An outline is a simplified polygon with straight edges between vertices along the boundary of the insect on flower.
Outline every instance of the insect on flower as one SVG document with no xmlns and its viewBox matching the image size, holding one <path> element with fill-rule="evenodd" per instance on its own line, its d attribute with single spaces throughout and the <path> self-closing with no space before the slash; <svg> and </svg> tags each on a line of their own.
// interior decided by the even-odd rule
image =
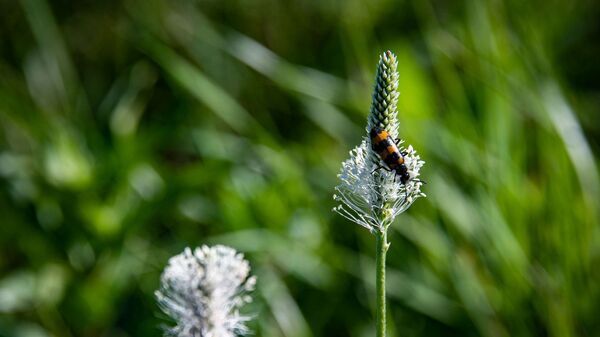
<svg viewBox="0 0 600 337">
<path fill-rule="evenodd" d="M 372 234 L 384 233 L 397 216 L 407 210 L 417 198 L 426 196 L 420 191 L 424 182 L 418 178 L 424 162 L 412 146 L 402 147 L 402 140 L 395 140 L 398 136 L 399 123 L 397 117 L 398 81 L 397 62 L 394 54 L 388 51 L 381 55 L 378 65 L 372 103 L 366 127 L 367 137 L 363 137 L 361 143 L 350 152 L 350 157 L 343 162 L 339 175 L 340 183 L 335 188 L 334 200 L 339 203 L 333 210 L 349 220 L 367 228 Z M 385 171 L 377 172 L 382 167 Z"/>
<path fill-rule="evenodd" d="M 394 171 L 399 178 L 401 183 L 405 184 L 413 178 L 409 172 L 405 162 L 406 151 L 403 153 L 399 151 L 398 144 L 399 140 L 393 140 L 387 131 L 376 127 L 373 127 L 370 132 L 370 137 L 373 151 L 377 153 L 385 165 L 386 166 L 379 165 L 375 170 L 375 171 L 382 168 L 388 171 Z"/>
</svg>

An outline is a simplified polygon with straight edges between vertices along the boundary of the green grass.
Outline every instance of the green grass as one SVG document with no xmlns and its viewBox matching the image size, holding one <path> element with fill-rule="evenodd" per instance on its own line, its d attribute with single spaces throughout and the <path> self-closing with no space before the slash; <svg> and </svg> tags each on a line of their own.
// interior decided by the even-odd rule
<svg viewBox="0 0 600 337">
<path fill-rule="evenodd" d="M 113 1 L 72 3 L 25 0 L 0 4 L 0 288 L 0 336 L 159 336 L 163 320 L 152 295 L 167 259 L 189 245 L 223 243 L 247 253 L 259 282 L 252 310 L 258 316 L 252 327 L 257 336 L 372 336 L 374 332 L 374 241 L 369 233 L 332 213 L 332 196 L 340 163 L 363 135 L 378 54 L 388 49 L 399 55 L 401 136 L 416 148 L 427 163 L 422 173 L 428 198 L 419 200 L 391 226 L 387 282 L 389 336 L 595 336 L 599 334 L 600 290 L 599 173 L 597 165 L 600 142 L 598 36 L 599 5 L 591 2 L 524 3 L 519 1 L 463 3 L 420 2 L 294 1 L 285 4 L 274 1 Z"/>
</svg>

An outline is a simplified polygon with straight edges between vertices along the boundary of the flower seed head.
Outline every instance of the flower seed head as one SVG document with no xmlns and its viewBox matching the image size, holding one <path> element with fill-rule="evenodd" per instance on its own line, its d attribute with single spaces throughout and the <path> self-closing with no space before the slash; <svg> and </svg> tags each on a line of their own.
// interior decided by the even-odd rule
<svg viewBox="0 0 600 337">
<path fill-rule="evenodd" d="M 221 245 L 217 245 L 213 247 L 203 246 L 194 250 L 187 248 L 182 253 L 171 258 L 161 277 L 161 287 L 155 294 L 161 309 L 175 321 L 176 325 L 166 330 L 167 336 L 184 337 L 231 337 L 248 333 L 248 329 L 245 324 L 250 318 L 239 313 L 239 308 L 252 300 L 247 294 L 255 288 L 255 277 L 249 276 L 250 270 L 249 263 L 238 253 L 234 249 Z"/>
<path fill-rule="evenodd" d="M 339 176 L 340 184 L 335 188 L 336 192 L 333 199 L 340 203 L 334 210 L 348 219 L 368 229 L 373 233 L 386 231 L 396 216 L 407 210 L 418 197 L 426 196 L 420 190 L 423 183 L 418 177 L 420 169 L 424 164 L 412 146 L 404 147 L 401 139 L 398 148 L 404 159 L 404 164 L 410 177 L 403 185 L 396 172 L 377 168 L 382 166 L 386 167 L 379 155 L 372 149 L 370 137 L 363 137 L 362 143 L 350 152 L 350 158 L 343 162 Z M 397 139 L 399 124 L 397 118 L 398 81 L 397 64 L 396 58 L 391 52 L 387 51 L 380 58 L 377 70 L 371 109 L 366 127 L 367 135 L 374 128 L 386 130 L 393 139 Z"/>
<path fill-rule="evenodd" d="M 387 130 L 394 139 L 398 137 L 397 103 L 399 94 L 398 91 L 398 82 L 397 61 L 395 55 L 389 51 L 385 51 L 380 57 L 376 72 L 376 76 L 372 98 L 372 102 L 367 127 L 367 134 L 374 127 Z"/>
</svg>

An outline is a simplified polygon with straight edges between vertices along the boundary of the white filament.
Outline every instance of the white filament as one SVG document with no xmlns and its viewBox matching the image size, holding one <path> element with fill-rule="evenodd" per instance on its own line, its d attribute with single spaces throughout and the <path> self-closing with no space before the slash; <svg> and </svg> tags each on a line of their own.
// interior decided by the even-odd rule
<svg viewBox="0 0 600 337">
<path fill-rule="evenodd" d="M 176 325 L 166 330 L 167 336 L 186 337 L 233 337 L 237 335 L 246 334 L 248 330 L 245 324 L 250 318 L 239 313 L 239 308 L 252 299 L 246 294 L 254 289 L 255 277 L 249 277 L 250 269 L 249 263 L 238 253 L 232 248 L 220 245 L 212 247 L 203 246 L 194 250 L 187 248 L 182 253 L 171 258 L 161 277 L 161 287 L 155 294 L 161 309 L 175 320 Z"/>
</svg>

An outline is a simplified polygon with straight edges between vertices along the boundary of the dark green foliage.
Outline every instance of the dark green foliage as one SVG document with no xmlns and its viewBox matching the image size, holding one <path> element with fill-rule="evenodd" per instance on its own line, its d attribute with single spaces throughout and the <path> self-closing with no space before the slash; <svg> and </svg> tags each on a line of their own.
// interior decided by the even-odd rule
<svg viewBox="0 0 600 337">
<path fill-rule="evenodd" d="M 400 137 L 416 147 L 427 164 L 421 173 L 427 194 L 390 227 L 387 277 L 390 336 L 596 336 L 600 334 L 600 256 L 598 155 L 600 140 L 598 45 L 599 3 L 591 2 L 472 1 L 463 3 L 432 1 L 188 1 L 180 0 L 64 1 L 24 0 L 0 2 L 0 336 L 160 336 L 163 320 L 153 297 L 165 261 L 188 245 L 223 243 L 247 253 L 259 282 L 252 310 L 257 313 L 256 336 L 374 336 L 374 241 L 368 232 L 332 213 L 332 193 L 340 163 L 363 136 L 379 54 L 392 50 L 398 58 Z"/>
</svg>

